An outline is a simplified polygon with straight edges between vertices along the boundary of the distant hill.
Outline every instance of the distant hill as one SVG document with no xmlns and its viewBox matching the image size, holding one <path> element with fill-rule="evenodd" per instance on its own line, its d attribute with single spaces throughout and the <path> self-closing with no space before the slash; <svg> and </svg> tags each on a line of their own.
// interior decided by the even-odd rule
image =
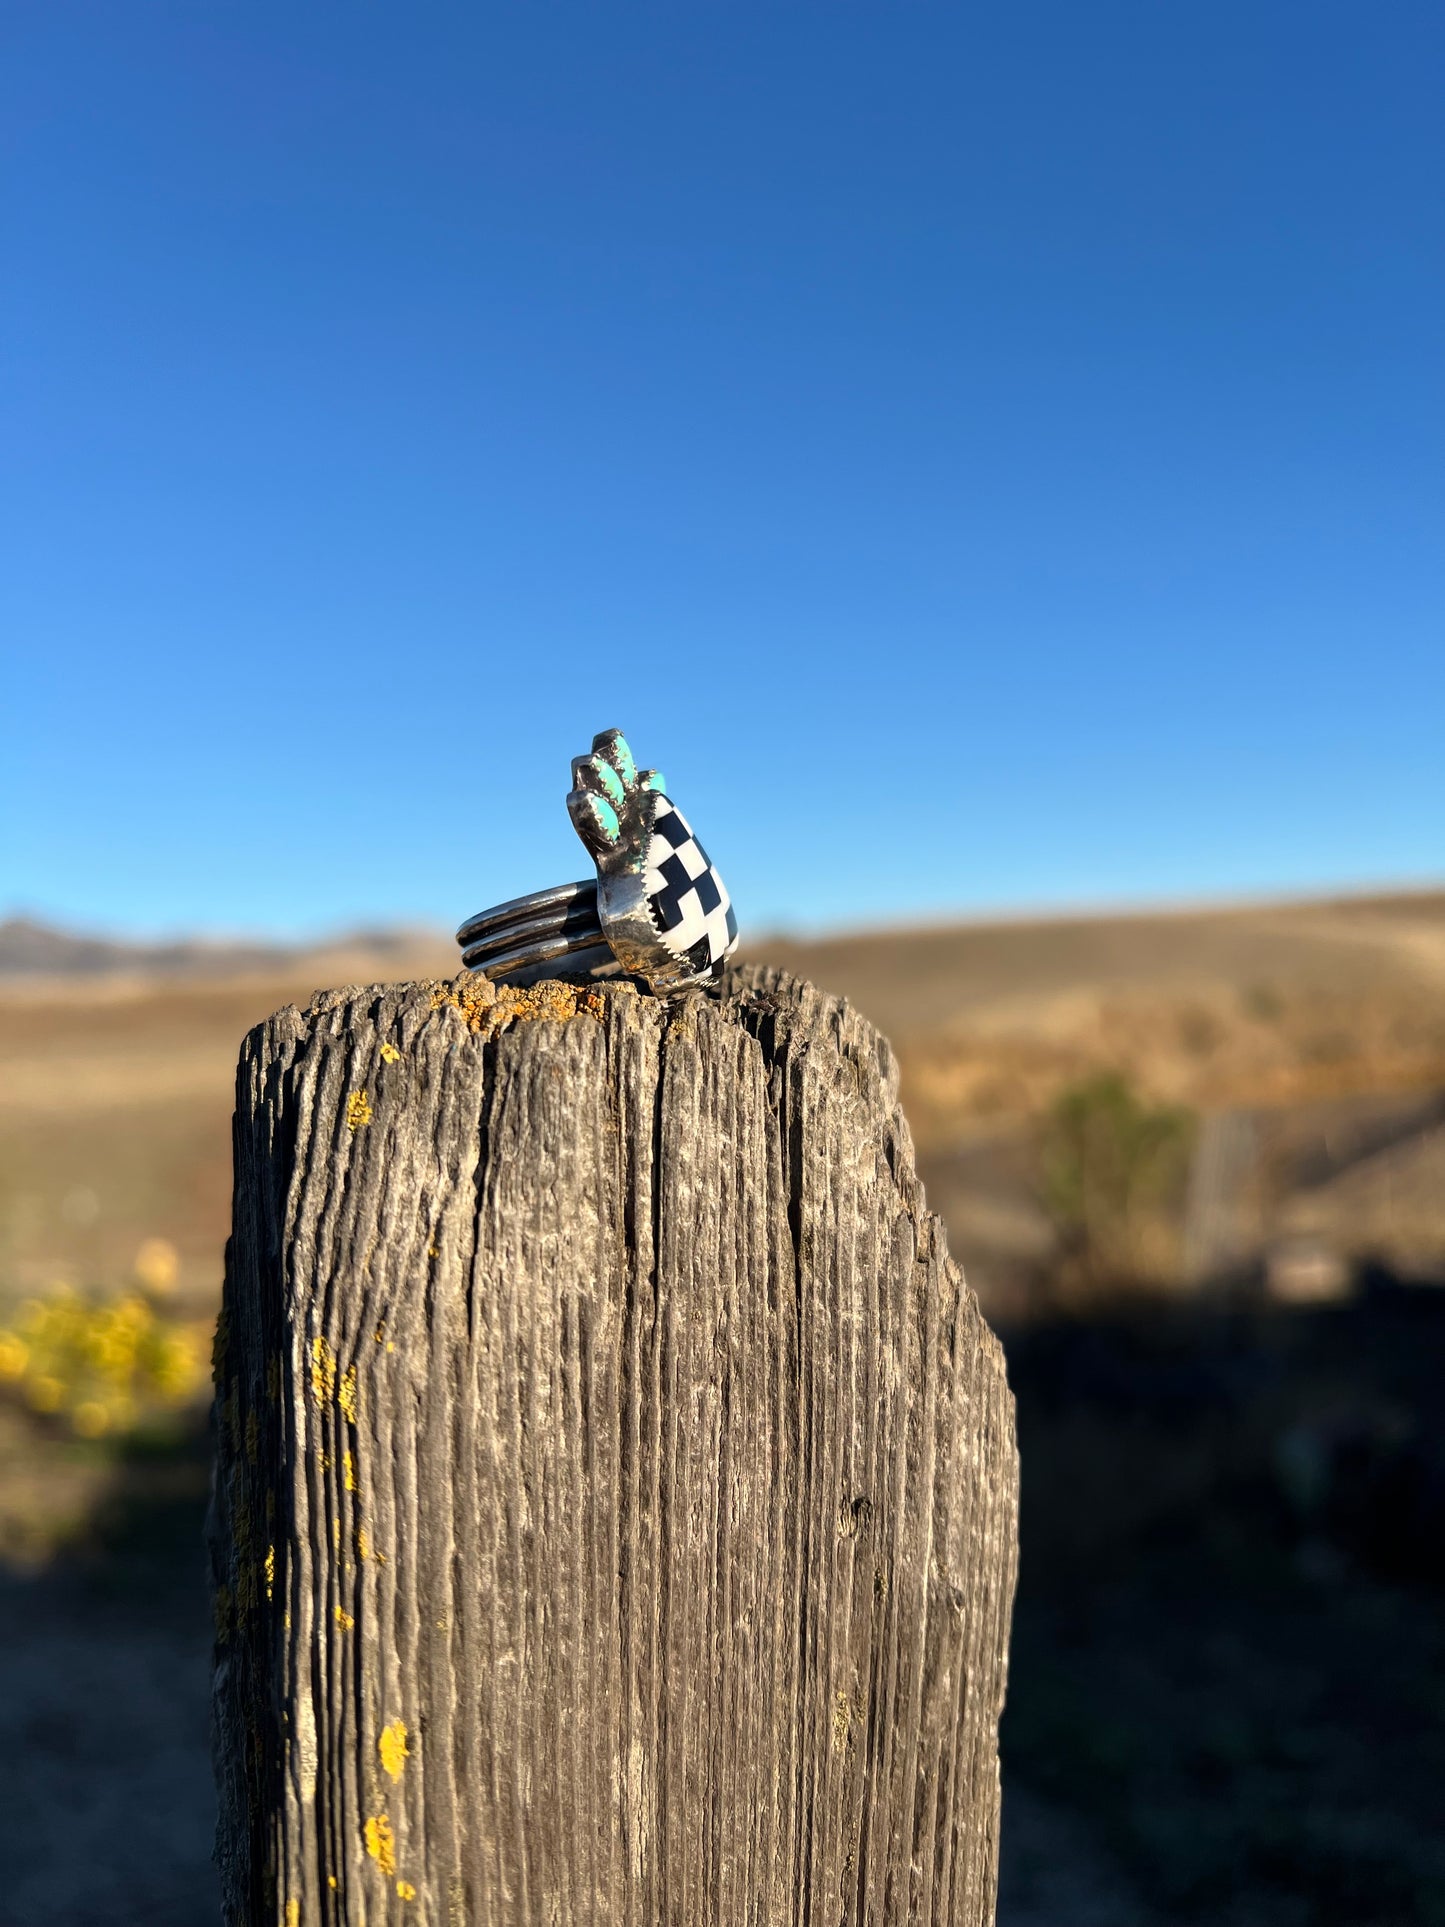
<svg viewBox="0 0 1445 1927">
<path fill-rule="evenodd" d="M 443 933 L 404 927 L 368 929 L 343 934 L 325 942 L 291 946 L 273 943 L 189 938 L 146 944 L 71 932 L 23 916 L 0 920 L 0 978 L 126 976 L 227 978 L 288 971 L 313 959 L 341 957 L 382 967 L 421 956 L 450 960 L 453 953 Z"/>
<path fill-rule="evenodd" d="M 186 974 L 197 971 L 223 975 L 270 968 L 286 962 L 293 953 L 281 946 L 237 943 L 204 943 L 193 939 L 159 944 L 140 944 L 68 932 L 21 916 L 0 921 L 0 975 L 89 975 L 114 972 L 154 974 Z"/>
<path fill-rule="evenodd" d="M 1272 970 L 1292 979 L 1304 961 L 1334 971 L 1350 956 L 1371 976 L 1385 956 L 1409 969 L 1445 970 L 1445 890 L 1422 890 L 1351 898 L 1283 901 L 1212 908 L 1083 914 L 890 926 L 814 939 L 744 933 L 744 954 L 797 969 L 855 1000 L 892 1035 L 909 1034 L 998 997 L 1055 992 L 1080 985 L 1220 976 L 1249 979 Z M 146 944 L 72 931 L 23 916 L 0 917 L 0 977 L 112 975 L 224 977 L 305 968 L 314 960 L 374 961 L 379 970 L 428 959 L 430 968 L 450 968 L 459 962 L 451 934 L 426 927 L 374 925 L 301 944 L 188 937 Z"/>
</svg>

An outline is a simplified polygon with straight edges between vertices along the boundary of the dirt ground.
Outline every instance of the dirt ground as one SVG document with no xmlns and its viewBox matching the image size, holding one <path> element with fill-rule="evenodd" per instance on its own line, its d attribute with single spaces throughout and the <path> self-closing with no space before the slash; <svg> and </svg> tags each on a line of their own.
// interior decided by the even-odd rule
<svg viewBox="0 0 1445 1927">
<path fill-rule="evenodd" d="M 1031 1328 L 1008 1339 L 1024 1469 L 1021 1572 L 1005 1720 L 1002 1927 L 1434 1927 L 1445 1919 L 1445 1850 L 1437 1820 L 1445 1778 L 1445 1422 L 1437 1391 L 1445 1371 L 1445 1290 L 1373 1278 L 1355 1304 L 1306 1312 L 1155 1313 Z M 0 1579 L 0 1695 L 14 1767 L 0 1811 L 7 1919 L 69 1927 L 197 1927 L 216 1918 L 208 1744 L 209 1631 L 200 1553 L 206 1438 L 197 1426 L 164 1455 L 118 1465 L 94 1500 L 88 1539 L 42 1571 Z"/>
</svg>

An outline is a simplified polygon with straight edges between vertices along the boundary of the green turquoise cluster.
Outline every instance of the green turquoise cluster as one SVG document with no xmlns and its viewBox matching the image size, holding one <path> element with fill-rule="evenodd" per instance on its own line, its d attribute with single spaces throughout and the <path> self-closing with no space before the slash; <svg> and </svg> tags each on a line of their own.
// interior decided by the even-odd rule
<svg viewBox="0 0 1445 1927">
<path fill-rule="evenodd" d="M 587 848 L 596 859 L 616 852 L 624 843 L 642 834 L 646 824 L 636 805 L 648 792 L 664 792 L 664 779 L 658 770 L 639 771 L 628 743 L 621 732 L 613 729 L 595 736 L 590 754 L 572 759 L 573 787 L 566 800 L 572 821 Z"/>
</svg>

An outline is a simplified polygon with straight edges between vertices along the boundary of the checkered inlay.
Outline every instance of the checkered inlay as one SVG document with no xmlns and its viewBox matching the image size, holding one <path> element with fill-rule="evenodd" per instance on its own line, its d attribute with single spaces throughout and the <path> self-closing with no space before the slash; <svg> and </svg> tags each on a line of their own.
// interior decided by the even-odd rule
<svg viewBox="0 0 1445 1927">
<path fill-rule="evenodd" d="M 666 947 L 677 955 L 686 957 L 699 974 L 716 968 L 737 944 L 738 926 L 725 885 L 684 817 L 664 795 L 659 799 L 647 855 L 644 881 L 650 912 Z"/>
</svg>

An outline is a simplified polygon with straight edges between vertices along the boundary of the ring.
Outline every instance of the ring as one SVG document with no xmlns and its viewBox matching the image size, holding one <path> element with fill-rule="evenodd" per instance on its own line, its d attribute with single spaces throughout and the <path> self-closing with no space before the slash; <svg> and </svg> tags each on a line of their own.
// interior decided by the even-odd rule
<svg viewBox="0 0 1445 1927">
<path fill-rule="evenodd" d="M 639 771 L 623 733 L 611 729 L 594 737 L 591 754 L 573 759 L 568 814 L 596 865 L 596 879 L 558 885 L 489 908 L 468 919 L 457 932 L 464 965 L 498 981 L 572 957 L 574 971 L 615 961 L 663 996 L 714 980 L 737 944 L 738 927 L 726 886 L 687 821 L 666 793 L 659 771 Z"/>
</svg>

